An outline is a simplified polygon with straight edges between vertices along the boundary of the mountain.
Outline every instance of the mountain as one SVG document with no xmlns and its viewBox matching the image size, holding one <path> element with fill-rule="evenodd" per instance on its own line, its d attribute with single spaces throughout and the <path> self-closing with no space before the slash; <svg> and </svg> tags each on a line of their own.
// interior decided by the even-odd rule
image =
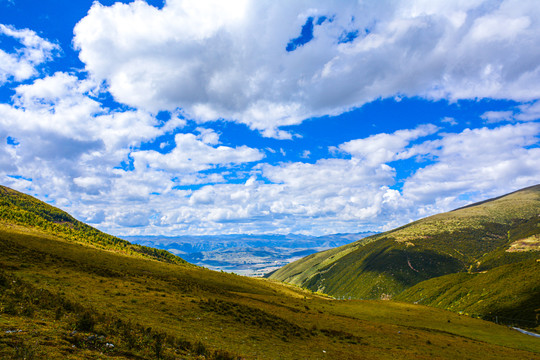
<svg viewBox="0 0 540 360">
<path fill-rule="evenodd" d="M 0 222 L 11 228 L 28 229 L 38 230 L 48 234 L 52 234 L 66 240 L 78 243 L 82 243 L 99 248 L 112 250 L 127 254 L 135 254 L 139 256 L 175 263 L 185 263 L 183 259 L 163 250 L 133 244 L 129 242 L 102 232 L 77 220 L 67 213 L 30 196 L 0 185 Z"/>
<path fill-rule="evenodd" d="M 153 256 L 151 249 L 138 250 L 77 222 L 66 213 L 3 187 L 0 229 L 0 359 L 215 359 L 426 359 L 431 358 L 540 359 L 540 345 L 537 339 L 502 326 L 430 307 L 391 301 L 339 301 L 271 280 L 251 278 L 204 269 L 166 256 Z M 84 238 L 82 234 L 94 234 L 93 238 Z"/>
<path fill-rule="evenodd" d="M 141 245 L 163 249 L 180 256 L 191 263 L 215 270 L 221 270 L 249 276 L 260 276 L 280 268 L 289 263 L 316 252 L 344 245 L 375 233 L 366 232 L 354 234 L 334 234 L 317 237 L 297 234 L 277 235 L 268 234 L 264 235 L 237 234 L 229 235 L 187 236 L 166 237 L 162 236 L 122 236 L 122 238 Z"/>
<path fill-rule="evenodd" d="M 521 304 L 529 304 L 518 314 L 523 320 L 536 322 L 540 303 L 540 184 L 497 198 L 419 220 L 391 231 L 372 236 L 344 246 L 311 255 L 290 264 L 270 274 L 269 278 L 286 282 L 341 298 L 361 298 L 365 299 L 392 298 L 399 294 L 398 299 L 418 302 L 459 311 L 470 310 L 486 316 L 497 314 L 509 314 Z M 472 306 L 479 297 L 471 295 L 476 291 L 482 293 L 483 304 Z M 513 301 L 500 302 L 510 297 Z"/>
</svg>

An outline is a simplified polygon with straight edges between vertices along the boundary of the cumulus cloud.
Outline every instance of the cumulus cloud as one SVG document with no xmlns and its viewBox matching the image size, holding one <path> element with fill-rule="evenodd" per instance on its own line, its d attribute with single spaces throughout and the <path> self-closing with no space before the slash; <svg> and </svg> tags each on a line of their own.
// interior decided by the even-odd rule
<svg viewBox="0 0 540 360">
<path fill-rule="evenodd" d="M 140 0 L 104 6 L 96 2 L 75 29 L 74 43 L 88 72 L 39 75 L 40 65 L 53 58 L 59 47 L 29 31 L 0 25 L 0 35 L 15 39 L 20 47 L 0 53 L 0 85 L 8 82 L 14 93 L 8 102 L 0 104 L 0 182 L 46 199 L 104 230 L 119 234 L 176 234 L 290 232 L 315 234 L 387 229 L 426 216 L 534 184 L 540 177 L 538 138 L 540 131 L 540 51 L 535 45 L 540 34 L 540 8 L 532 1 L 383 1 L 371 2 L 170 0 L 160 9 Z M 439 126 L 429 124 L 328 144 L 329 156 L 321 158 L 323 146 L 307 148 L 289 126 L 318 115 L 336 115 L 379 98 L 399 99 L 409 96 L 450 100 L 491 98 L 515 100 L 515 107 L 483 112 L 484 128 L 463 129 L 453 117 L 436 118 L 431 122 L 452 125 L 453 132 L 443 133 Z M 290 146 L 275 140 L 263 140 L 255 133 L 248 141 L 237 134 L 222 134 L 213 120 L 236 121 L 269 137 L 292 140 Z M 128 106 L 117 106 L 107 98 L 111 95 Z M 169 110 L 167 116 L 159 116 L 159 110 Z"/>
<path fill-rule="evenodd" d="M 223 146 L 214 147 L 218 140 L 216 133 L 203 131 L 199 137 L 193 134 L 176 134 L 175 139 L 176 146 L 169 154 L 163 154 L 153 150 L 147 151 L 138 151 L 131 154 L 135 161 L 135 167 L 144 169 L 151 168 L 173 171 L 188 172 L 197 172 L 210 169 L 215 165 L 220 165 L 235 164 L 247 162 L 255 162 L 261 160 L 265 155 L 258 150 L 245 146 L 241 146 L 234 148 Z"/>
<path fill-rule="evenodd" d="M 253 177 L 243 184 L 224 184 L 210 185 L 183 196 L 182 205 L 163 214 L 162 223 L 178 229 L 197 228 L 242 232 L 253 230 L 254 220 L 262 228 L 276 232 L 299 232 L 314 233 L 367 228 L 385 230 L 424 216 L 453 209 L 471 202 L 502 194 L 535 183 L 540 175 L 538 166 L 539 149 L 531 145 L 537 144 L 540 127 L 537 123 L 508 125 L 496 128 L 467 129 L 461 132 L 438 134 L 436 140 L 421 140 L 421 134 L 431 133 L 435 128 L 428 125 L 415 129 L 398 131 L 384 136 L 404 140 L 397 149 L 391 140 L 378 142 L 378 148 L 392 154 L 407 148 L 418 147 L 431 153 L 435 158 L 403 181 L 402 190 L 394 189 L 398 172 L 387 163 L 407 159 L 393 156 L 377 157 L 368 162 L 361 158 L 320 160 L 313 164 L 295 162 L 276 165 L 260 164 L 258 175 L 267 180 L 262 182 Z M 373 142 L 374 136 L 355 141 Z"/>
<path fill-rule="evenodd" d="M 493 123 L 512 120 L 514 115 L 513 111 L 488 111 L 481 115 L 482 120 L 483 119 L 489 123 Z"/>
<path fill-rule="evenodd" d="M 540 119 L 540 100 L 539 102 L 538 100 L 533 102 L 525 104 L 519 106 L 519 110 L 518 114 L 515 115 L 516 120 L 523 121 L 529 121 L 536 120 Z"/>
<path fill-rule="evenodd" d="M 131 228 L 136 227 L 141 227 L 149 225 L 150 221 L 151 212 L 146 211 L 140 212 L 134 210 L 123 213 L 117 213 L 114 220 L 118 225 Z"/>
<path fill-rule="evenodd" d="M 220 1 L 168 0 L 161 10 L 139 0 L 129 4 L 118 3 L 109 7 L 94 3 L 87 16 L 76 25 L 74 42 L 88 71 L 98 79 L 106 81 L 111 92 L 118 101 L 151 111 L 182 109 L 188 117 L 206 121 L 223 118 L 244 123 L 268 136 L 286 138 L 292 136 L 278 127 L 296 124 L 312 116 L 338 114 L 381 97 L 402 96 L 423 96 L 432 99 L 457 99 L 500 98 L 527 101 L 540 97 L 540 50 L 534 45 L 540 33 L 540 10 L 535 1 L 457 1 L 450 3 L 419 0 L 402 2 L 381 2 L 265 1 L 240 0 L 226 3 Z M 300 46 L 287 46 L 292 42 L 299 42 Z"/>
<path fill-rule="evenodd" d="M 453 209 L 470 202 L 497 195 L 535 183 L 540 173 L 538 169 L 538 149 L 530 146 L 537 143 L 540 126 L 535 123 L 502 126 L 498 128 L 467 129 L 461 132 L 436 134 L 436 140 L 422 140 L 422 135 L 434 133 L 436 127 L 426 125 L 381 136 L 355 140 L 355 144 L 366 143 L 377 143 L 377 148 L 394 155 L 373 158 L 369 161 L 353 155 L 351 159 L 323 159 L 312 164 L 293 162 L 274 165 L 260 164 L 251 178 L 240 184 L 227 183 L 207 185 L 197 190 L 178 193 L 172 191 L 168 193 L 175 201 L 168 201 L 175 207 L 162 203 L 160 214 L 146 230 L 151 232 L 161 227 L 161 231 L 173 231 L 206 233 L 219 232 L 248 232 L 252 231 L 322 233 L 333 231 L 353 231 L 367 228 L 385 230 L 423 216 Z M 435 158 L 403 181 L 402 191 L 395 188 L 398 172 L 387 163 L 422 155 L 428 151 Z M 395 157 L 404 149 L 417 147 L 423 149 L 406 157 Z M 398 139 L 399 147 L 392 141 L 375 141 L 382 138 Z M 344 143 L 339 148 L 347 148 Z"/>
<path fill-rule="evenodd" d="M 481 118 L 485 120 L 486 123 L 494 123 L 507 121 L 509 122 L 513 122 L 534 121 L 540 119 L 540 101 L 537 100 L 519 105 L 513 110 L 495 111 L 488 111 L 481 115 Z"/>
<path fill-rule="evenodd" d="M 70 74 L 59 72 L 25 85 L 16 86 L 12 104 L 0 104 L 0 134 L 3 141 L 0 151 L 0 163 L 5 163 L 0 172 L 5 184 L 14 184 L 14 178 L 7 175 L 33 179 L 36 185 L 35 190 L 52 198 L 65 199 L 68 204 L 74 193 L 81 195 L 88 201 L 94 201 L 96 197 L 116 191 L 119 197 L 127 199 L 145 198 L 151 193 L 163 188 L 162 184 L 167 184 L 165 190 L 175 185 L 169 185 L 172 177 L 182 175 L 179 184 L 185 185 L 207 181 L 223 182 L 222 175 L 201 175 L 196 172 L 219 166 L 230 166 L 234 164 L 257 161 L 263 158 L 263 153 L 243 145 L 233 148 L 219 145 L 219 135 L 210 129 L 197 128 L 199 135 L 189 134 L 176 134 L 174 148 L 167 154 L 150 151 L 134 150 L 144 142 L 149 141 L 185 125 L 185 120 L 174 117 L 162 126 L 150 113 L 141 110 L 112 111 L 104 107 L 99 99 L 102 89 L 90 79 L 81 80 Z M 133 161 L 135 168 L 133 172 L 119 169 L 121 163 Z"/>
<path fill-rule="evenodd" d="M 49 132 L 72 139 L 102 141 L 109 150 L 136 144 L 142 140 L 148 140 L 158 135 L 160 130 L 156 129 L 157 120 L 144 111 L 109 111 L 95 98 L 100 91 L 98 85 L 88 79 L 80 80 L 74 76 L 63 72 L 59 72 L 54 75 L 35 80 L 32 84 L 16 86 L 12 104 L 0 104 L 1 124 L 13 134 L 20 132 Z"/>
<path fill-rule="evenodd" d="M 0 37 L 4 36 L 9 37 L 18 42 L 21 46 L 15 49 L 11 53 L 0 49 L 0 85 L 11 80 L 20 81 L 25 80 L 37 75 L 37 71 L 36 67 L 52 58 L 55 52 L 59 50 L 58 46 L 38 36 L 34 31 L 27 29 L 17 29 L 11 26 L 0 24 Z"/>
<path fill-rule="evenodd" d="M 114 176 L 89 175 L 76 177 L 72 182 L 85 189 L 74 203 L 63 203 L 81 211 L 77 213 L 84 220 L 99 223 L 100 227 L 111 232 L 129 234 L 163 234 L 273 232 L 321 233 L 370 229 L 384 230 L 427 215 L 456 208 L 469 202 L 500 194 L 532 184 L 539 178 L 537 138 L 540 131 L 538 123 L 527 122 L 494 128 L 468 129 L 461 132 L 432 134 L 436 139 L 423 139 L 422 135 L 435 131 L 428 125 L 381 135 L 402 141 L 398 147 L 391 141 L 379 141 L 377 147 L 392 156 L 373 157 L 369 162 L 359 155 L 346 159 L 322 159 L 314 163 L 291 162 L 273 165 L 261 163 L 253 168 L 251 178 L 240 183 L 228 183 L 215 178 L 211 181 L 206 178 L 200 183 L 207 184 L 199 189 L 178 190 L 180 180 L 170 177 L 184 172 L 188 183 L 195 183 L 196 178 L 208 176 L 196 171 L 199 167 L 222 161 L 212 153 L 219 145 L 210 146 L 194 135 L 186 137 L 203 149 L 210 152 L 207 162 L 192 164 L 181 171 L 177 168 L 169 169 L 162 164 L 152 167 L 156 162 L 134 162 L 134 170 L 115 169 Z M 402 189 L 395 188 L 398 172 L 390 164 L 421 155 L 429 150 L 434 159 L 403 180 Z M 44 176 L 52 176 L 58 189 L 70 189 L 70 181 L 59 179 L 57 173 L 46 171 Z M 50 191 L 52 186 L 42 182 L 33 184 L 34 191 Z M 424 150 L 406 157 L 395 156 L 416 146 Z M 355 140 L 357 144 L 375 142 L 375 137 Z M 23 179 L 11 179 L 19 186 L 29 186 Z M 159 154 L 166 159 L 171 154 Z M 232 155 L 236 149 L 228 148 Z"/>
<path fill-rule="evenodd" d="M 339 146 L 339 149 L 367 162 L 369 164 L 376 164 L 390 162 L 394 160 L 409 158 L 417 154 L 417 148 L 410 148 L 406 150 L 411 141 L 430 135 L 436 132 L 438 128 L 432 125 L 424 125 L 411 130 L 399 130 L 392 134 L 388 134 L 384 133 L 373 135 L 365 139 L 352 140 Z"/>
<path fill-rule="evenodd" d="M 537 183 L 540 176 L 540 169 L 538 165 L 540 157 L 540 149 L 534 145 L 538 144 L 538 136 L 540 132 L 540 123 L 525 123 L 521 124 L 503 126 L 493 129 L 486 128 L 474 129 L 467 129 L 460 133 L 448 134 L 439 140 L 430 142 L 431 152 L 437 159 L 436 163 L 420 169 L 404 182 L 403 195 L 422 203 L 433 203 L 437 200 L 449 196 L 455 197 L 459 194 L 474 193 L 481 194 L 485 197 L 495 196 L 511 189 L 517 189 Z"/>
<path fill-rule="evenodd" d="M 76 192 L 85 191 L 96 193 L 99 184 L 106 185 L 111 182 L 106 178 L 112 175 L 113 167 L 118 166 L 129 154 L 131 146 L 137 145 L 160 134 L 160 130 L 155 127 L 157 120 L 145 112 L 136 110 L 123 112 L 107 111 L 94 96 L 100 90 L 92 80 L 80 80 L 75 76 L 61 72 L 36 80 L 32 83 L 16 87 L 12 104 L 0 104 L 0 127 L 8 136 L 17 140 L 19 145 L 11 149 L 13 164 L 17 169 L 14 173 L 12 169 L 7 173 L 35 179 L 36 183 L 40 183 L 43 179 L 56 179 L 48 184 L 42 184 L 44 193 L 63 198 L 68 194 L 56 186 L 61 185 Z M 95 179 L 99 177 L 103 178 L 100 182 Z"/>
<path fill-rule="evenodd" d="M 24 85 L 17 86 L 11 104 L 0 104 L 0 166 L 0 176 L 2 183 L 33 194 L 45 195 L 55 200 L 55 204 L 73 212 L 83 220 L 113 228 L 139 228 L 149 223 L 149 215 L 147 204 L 152 198 L 157 209 L 163 205 L 153 198 L 172 200 L 171 196 L 181 193 L 172 189 L 176 186 L 224 182 L 223 173 L 199 173 L 216 168 L 230 168 L 240 164 L 260 161 L 265 156 L 262 152 L 244 145 L 233 147 L 221 145 L 218 133 L 209 128 L 199 127 L 193 133 L 182 133 L 176 134 L 168 152 L 137 149 L 142 143 L 182 128 L 187 122 L 175 115 L 163 124 L 145 110 L 112 110 L 105 108 L 100 99 L 103 90 L 99 84 L 90 79 L 80 79 L 68 73 L 59 72 Z M 131 167 L 122 168 L 121 163 L 131 163 Z"/>
<path fill-rule="evenodd" d="M 458 123 L 455 118 L 451 117 L 445 117 L 441 119 L 442 124 L 443 123 L 451 125 L 449 126 L 454 126 L 458 124 Z"/>
</svg>

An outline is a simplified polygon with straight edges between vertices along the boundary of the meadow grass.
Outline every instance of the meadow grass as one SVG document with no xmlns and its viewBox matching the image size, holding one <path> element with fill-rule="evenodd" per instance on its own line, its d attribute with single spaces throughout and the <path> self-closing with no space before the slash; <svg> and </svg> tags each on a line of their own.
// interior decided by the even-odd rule
<svg viewBox="0 0 540 360">
<path fill-rule="evenodd" d="M 519 358 L 540 358 L 540 347 L 538 340 L 501 326 L 438 309 L 386 301 L 338 301 L 294 287 L 263 279 L 254 279 L 209 270 L 186 264 L 172 264 L 89 247 L 34 230 L 19 231 L 4 228 L 0 232 L 0 258 L 2 294 L 0 298 L 0 357 L 78 359 L 106 358 L 165 359 L 232 359 L 238 357 L 252 359 L 374 359 L 489 358 L 496 359 Z M 113 349 L 105 344 L 115 344 Z"/>
</svg>

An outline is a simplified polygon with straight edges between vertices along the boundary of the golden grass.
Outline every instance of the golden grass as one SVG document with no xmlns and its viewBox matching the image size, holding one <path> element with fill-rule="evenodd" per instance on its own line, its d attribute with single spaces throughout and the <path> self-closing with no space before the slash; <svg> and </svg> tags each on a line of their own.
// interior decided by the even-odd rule
<svg viewBox="0 0 540 360">
<path fill-rule="evenodd" d="M 92 310 L 97 320 L 93 332 L 80 332 L 79 346 L 73 348 L 69 335 L 80 319 L 79 313 L 66 313 L 56 320 L 54 310 L 35 305 L 33 313 L 0 314 L 0 357 L 14 356 L 16 343 L 31 352 L 34 345 L 35 358 L 67 358 L 80 359 L 103 358 L 130 358 L 153 359 L 152 347 L 131 348 L 124 336 L 116 333 L 112 324 L 119 319 L 124 323 L 136 324 L 173 339 L 164 343 L 163 358 L 201 358 L 202 350 L 215 351 L 220 350 L 249 359 L 445 359 L 478 358 L 496 359 L 521 358 L 540 359 L 540 346 L 538 340 L 500 326 L 437 309 L 394 302 L 362 301 L 337 301 L 273 281 L 249 278 L 207 270 L 190 265 L 169 264 L 152 260 L 137 258 L 67 242 L 49 235 L 15 232 L 11 229 L 2 229 L 0 233 L 0 268 L 36 289 L 35 295 L 45 290 L 62 299 Z M 85 340 L 95 333 L 115 344 L 114 350 L 109 349 L 102 354 L 103 342 L 94 348 Z M 140 331 L 135 339 L 146 339 Z M 19 333 L 5 333 L 14 329 L 23 330 Z M 2 308 L 10 298 L 4 296 Z"/>
</svg>

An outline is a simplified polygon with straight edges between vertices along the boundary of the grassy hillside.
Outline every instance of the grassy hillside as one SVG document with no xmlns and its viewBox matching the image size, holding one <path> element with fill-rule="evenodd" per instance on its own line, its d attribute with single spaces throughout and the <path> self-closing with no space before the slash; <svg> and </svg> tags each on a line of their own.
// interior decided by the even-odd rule
<svg viewBox="0 0 540 360">
<path fill-rule="evenodd" d="M 55 207 L 49 205 L 35 198 L 0 185 L 0 224 L 10 227 L 17 227 L 25 229 L 37 229 L 48 234 L 53 234 L 64 239 L 97 247 L 116 251 L 128 254 L 136 255 L 174 263 L 185 263 L 182 259 L 166 251 L 133 244 L 95 229 L 77 220 L 67 213 Z"/>
<path fill-rule="evenodd" d="M 528 260 L 500 266 L 481 273 L 462 273 L 452 274 L 428 280 L 418 284 L 398 295 L 396 299 L 442 308 L 507 324 L 514 324 L 525 327 L 536 327 L 540 328 L 538 320 L 540 316 L 540 261 Z"/>
<path fill-rule="evenodd" d="M 90 245 L 34 227 L 9 226 L 5 223 L 0 226 L 0 358 L 13 359 L 263 359 L 450 359 L 473 358 L 502 359 L 540 359 L 540 345 L 537 339 L 492 323 L 425 306 L 387 301 L 337 301 L 269 280 L 248 278 L 208 270 L 187 264 L 166 262 Z"/>
<path fill-rule="evenodd" d="M 417 284 L 448 274 L 486 271 L 508 264 L 515 264 L 540 258 L 539 244 L 540 224 L 540 186 L 534 186 L 505 196 L 420 220 L 394 230 L 367 238 L 345 246 L 309 256 L 286 266 L 271 274 L 270 278 L 290 283 L 337 297 L 373 299 L 392 297 Z M 514 280 L 519 280 L 520 274 L 516 272 Z M 513 271 L 514 267 L 507 267 L 508 271 Z"/>
</svg>

